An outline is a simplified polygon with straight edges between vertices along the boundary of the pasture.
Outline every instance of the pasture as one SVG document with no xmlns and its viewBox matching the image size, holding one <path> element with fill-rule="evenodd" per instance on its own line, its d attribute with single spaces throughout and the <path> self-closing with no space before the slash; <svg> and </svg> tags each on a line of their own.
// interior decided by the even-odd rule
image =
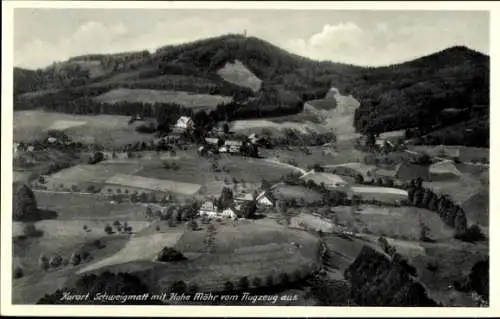
<svg viewBox="0 0 500 319">
<path fill-rule="evenodd" d="M 357 209 L 352 207 L 340 206 L 333 208 L 334 214 L 334 220 L 340 224 L 345 225 L 355 232 L 361 232 L 378 236 L 390 237 L 395 239 L 410 240 L 419 240 L 423 224 L 428 228 L 427 235 L 429 238 L 437 241 L 453 239 L 453 229 L 445 225 L 438 214 L 425 209 L 410 207 L 381 207 L 370 205 L 362 205 Z"/>
<path fill-rule="evenodd" d="M 161 250 L 165 247 L 170 247 L 174 245 L 182 234 L 182 230 L 177 227 L 178 232 L 161 233 L 151 234 L 147 236 L 134 237 L 130 238 L 124 247 L 113 255 L 105 259 L 102 259 L 83 268 L 78 271 L 79 274 L 85 273 L 104 267 L 131 262 L 138 260 L 146 260 L 153 261 Z"/>
<path fill-rule="evenodd" d="M 201 187 L 201 184 L 186 183 L 184 182 L 144 177 L 135 175 L 125 174 L 116 174 L 106 180 L 106 184 L 115 185 L 120 185 L 120 186 L 144 189 L 162 192 L 170 192 L 182 195 L 193 195 L 199 191 Z"/>
<path fill-rule="evenodd" d="M 239 60 L 235 60 L 234 63 L 228 62 L 227 61 L 224 67 L 218 70 L 216 73 L 226 81 L 243 87 L 247 87 L 253 90 L 253 91 L 258 92 L 260 89 L 262 81 L 252 72 Z"/>
<path fill-rule="evenodd" d="M 39 208 L 57 212 L 58 213 L 57 220 L 60 221 L 89 220 L 100 221 L 113 220 L 117 219 L 131 221 L 145 221 L 145 217 L 144 213 L 146 209 L 144 206 L 127 202 L 117 204 L 113 204 L 103 196 L 91 194 L 65 193 L 57 193 L 35 190 L 34 192 L 37 202 Z"/>
<path fill-rule="evenodd" d="M 278 186 L 273 189 L 273 195 L 278 199 L 289 200 L 293 199 L 298 200 L 304 200 L 304 202 L 309 203 L 319 201 L 322 199 L 322 195 L 316 191 L 302 186 L 296 186 L 283 184 Z"/>
<path fill-rule="evenodd" d="M 74 276 L 74 272 L 80 267 L 68 266 L 43 272 L 40 268 L 38 259 L 43 254 L 49 258 L 56 254 L 68 260 L 73 252 L 84 251 L 90 253 L 93 262 L 114 254 L 121 249 L 129 239 L 129 234 L 117 234 L 109 235 L 104 232 L 105 225 L 112 225 L 114 221 L 127 222 L 134 232 L 138 231 L 150 225 L 145 216 L 146 207 L 137 204 L 123 203 L 114 205 L 101 196 L 70 193 L 56 193 L 34 190 L 38 208 L 57 212 L 55 219 L 46 219 L 34 223 L 36 230 L 40 231 L 40 236 L 30 237 L 25 236 L 24 223 L 18 222 L 13 222 L 13 259 L 16 265 L 21 266 L 24 272 L 24 277 L 14 282 L 13 291 L 14 299 L 18 302 L 30 302 L 34 303 L 46 293 L 54 291 L 70 277 Z M 95 240 L 99 240 L 103 244 L 100 248 L 94 244 Z"/>
<path fill-rule="evenodd" d="M 151 260 L 152 251 L 148 249 L 144 252 L 137 252 L 143 247 L 150 244 L 149 236 L 141 237 L 143 244 L 131 244 L 136 252 L 142 257 L 129 262 L 121 263 L 122 260 L 128 261 L 125 251 L 116 256 L 121 256 L 120 263 L 109 264 L 94 271 L 101 271 L 105 270 L 135 272 L 151 285 L 159 290 L 167 289 L 174 281 L 183 280 L 189 285 L 195 283 L 200 289 L 217 290 L 222 290 L 227 280 L 236 285 L 241 277 L 247 277 L 252 285 L 252 279 L 259 277 L 264 284 L 269 276 L 278 281 L 278 275 L 286 273 L 293 277 L 298 273 L 304 276 L 309 273 L 318 266 L 318 241 L 314 236 L 301 231 L 283 228 L 277 225 L 267 227 L 263 224 L 249 222 L 245 224 L 238 224 L 216 225 L 214 252 L 206 253 L 204 240 L 207 236 L 205 230 L 193 231 L 188 230 L 183 233 L 173 247 L 190 257 L 187 261 L 176 263 L 167 263 L 155 262 Z M 160 233 L 154 243 L 159 243 L 157 248 L 172 245 L 173 237 L 165 241 Z M 298 243 L 298 247 L 292 243 Z"/>
<path fill-rule="evenodd" d="M 354 176 L 360 174 L 363 176 L 364 180 L 368 180 L 373 176 L 375 171 L 377 167 L 374 165 L 367 165 L 363 163 L 356 162 L 347 163 L 330 165 L 324 165 L 323 168 L 328 172 L 343 176 Z"/>
<path fill-rule="evenodd" d="M 351 186 L 350 191 L 354 194 L 361 196 L 362 199 L 367 200 L 376 200 L 384 202 L 391 202 L 393 203 L 399 201 L 406 200 L 408 197 L 408 191 L 395 188 L 385 187 L 367 186 L 361 185 L 363 186 Z"/>
<path fill-rule="evenodd" d="M 125 144 L 146 141 L 151 141 L 155 138 L 151 135 L 135 132 L 136 127 L 145 123 L 138 121 L 128 125 L 130 117 L 117 115 L 75 115 L 59 113 L 47 112 L 39 110 L 30 110 L 28 111 L 15 111 L 13 124 L 14 130 L 13 136 L 15 141 L 22 141 L 26 142 L 45 137 L 48 130 L 53 129 L 63 130 L 72 140 L 76 142 L 101 144 L 105 147 L 117 147 Z"/>
<path fill-rule="evenodd" d="M 432 189 L 435 193 L 440 194 L 445 194 L 449 195 L 452 200 L 459 204 L 463 203 L 472 196 L 485 189 L 485 187 L 479 178 L 471 174 L 462 173 L 460 177 L 456 179 L 450 180 L 433 181 L 429 182 L 424 182 L 424 187 Z"/>
<path fill-rule="evenodd" d="M 318 185 L 324 184 L 326 188 L 337 189 L 344 189 L 345 186 L 347 186 L 347 182 L 338 175 L 333 174 L 329 173 L 319 172 L 309 172 L 300 178 L 306 181 L 311 181 Z"/>
<path fill-rule="evenodd" d="M 467 307 L 476 306 L 469 293 L 461 292 L 454 289 L 449 289 L 449 285 L 456 281 L 462 282 L 465 275 L 467 275 L 473 265 L 484 258 L 489 254 L 487 245 L 470 245 L 462 243 L 458 243 L 454 246 L 448 245 L 435 245 L 429 244 L 425 245 L 425 253 L 411 257 L 410 262 L 417 268 L 419 280 L 426 286 L 429 296 L 440 301 L 446 306 L 451 305 L 456 306 Z M 435 268 L 429 268 L 431 264 Z"/>
<path fill-rule="evenodd" d="M 215 109 L 218 104 L 227 103 L 231 101 L 232 97 L 218 95 L 198 94 L 180 91 L 160 90 L 138 89 L 132 89 L 118 88 L 105 93 L 94 98 L 97 101 L 102 103 L 113 104 L 121 102 L 159 103 L 172 103 L 181 105 L 188 108 L 199 109 Z"/>
</svg>

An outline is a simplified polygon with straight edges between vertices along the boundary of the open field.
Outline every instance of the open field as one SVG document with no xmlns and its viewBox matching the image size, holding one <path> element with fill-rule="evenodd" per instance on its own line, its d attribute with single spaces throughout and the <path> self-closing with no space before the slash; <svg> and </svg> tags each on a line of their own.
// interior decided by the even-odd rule
<svg viewBox="0 0 500 319">
<path fill-rule="evenodd" d="M 460 292 L 448 287 L 455 281 L 461 282 L 475 263 L 488 256 L 488 247 L 484 245 L 473 245 L 462 243 L 457 243 L 455 247 L 450 247 L 428 244 L 425 248 L 425 254 L 414 256 L 410 259 L 411 263 L 417 268 L 419 279 L 426 287 L 430 296 L 435 299 L 440 301 L 445 305 L 449 305 L 467 307 L 476 306 L 469 293 Z M 436 269 L 431 271 L 428 267 L 430 265 L 435 265 Z"/>
<path fill-rule="evenodd" d="M 316 191 L 305 187 L 288 185 L 280 185 L 273 189 L 273 194 L 276 198 L 280 199 L 289 200 L 293 199 L 298 200 L 303 200 L 307 203 L 318 201 L 322 200 L 322 195 Z"/>
<path fill-rule="evenodd" d="M 334 174 L 321 172 L 309 172 L 300 178 L 306 181 L 312 181 L 316 184 L 319 185 L 323 184 L 328 188 L 338 188 L 342 189 L 344 185 L 347 185 L 347 182 L 339 176 Z"/>
<path fill-rule="evenodd" d="M 36 110 L 29 111 L 15 111 L 13 124 L 14 128 L 14 141 L 31 141 L 43 137 L 49 129 L 56 127 L 63 127 L 66 134 L 75 142 L 90 143 L 96 143 L 101 144 L 106 147 L 112 147 L 121 146 L 125 144 L 152 140 L 155 138 L 151 135 L 135 132 L 136 127 L 145 123 L 138 121 L 132 124 L 128 124 L 130 117 L 117 115 L 74 115 L 48 112 Z"/>
<path fill-rule="evenodd" d="M 117 264 L 132 262 L 136 260 L 154 260 L 160 251 L 165 247 L 170 247 L 174 245 L 182 234 L 182 230 L 180 230 L 176 233 L 171 232 L 169 233 L 162 233 L 152 234 L 148 236 L 134 237 L 130 238 L 126 245 L 119 251 L 115 254 L 107 258 L 91 264 L 79 270 L 80 274 L 95 270 L 100 268 Z"/>
<path fill-rule="evenodd" d="M 47 185 L 51 188 L 58 188 L 61 184 L 68 188 L 74 185 L 81 187 L 86 184 L 90 184 L 100 188 L 102 188 L 106 182 L 106 180 L 117 174 L 123 173 L 124 174 L 132 172 L 141 168 L 132 163 L 128 164 L 123 163 L 119 164 L 110 164 L 100 163 L 95 165 L 87 165 L 83 164 L 75 166 L 62 170 L 51 175 L 47 179 Z"/>
<path fill-rule="evenodd" d="M 57 121 L 56 121 L 46 129 L 49 130 L 64 130 L 74 127 L 82 126 L 88 123 L 84 121 L 68 120 L 59 120 Z"/>
<path fill-rule="evenodd" d="M 366 181 L 373 176 L 373 172 L 378 168 L 374 165 L 367 165 L 363 163 L 357 162 L 352 162 L 350 163 L 339 164 L 329 165 L 324 165 L 323 168 L 328 172 L 334 173 L 341 176 L 345 175 L 349 176 L 353 176 L 357 174 L 361 174 Z"/>
<path fill-rule="evenodd" d="M 336 148 L 316 146 L 314 147 L 308 147 L 308 149 L 312 154 L 308 155 L 296 148 L 291 147 L 288 149 L 283 148 L 271 149 L 263 149 L 259 150 L 260 154 L 268 158 L 273 158 L 285 163 L 291 163 L 302 168 L 306 168 L 317 164 L 322 166 L 327 165 L 334 165 L 355 162 L 361 162 L 365 155 L 360 151 L 353 149 L 351 145 L 342 146 L 337 144 Z M 343 143 L 347 144 L 351 143 Z"/>
<path fill-rule="evenodd" d="M 365 200 L 376 200 L 384 202 L 393 202 L 405 200 L 408 198 L 408 191 L 399 189 L 387 187 L 366 186 L 351 186 L 350 191 L 355 194 L 361 196 Z"/>
<path fill-rule="evenodd" d="M 113 104 L 124 101 L 125 102 L 160 103 L 173 103 L 181 105 L 188 108 L 201 109 L 214 109 L 218 104 L 230 102 L 233 98 L 218 95 L 200 94 L 179 91 L 159 90 L 137 89 L 132 89 L 118 88 L 120 89 L 115 89 L 96 97 L 95 100 L 104 103 Z"/>
<path fill-rule="evenodd" d="M 58 212 L 57 220 L 110 220 L 121 219 L 129 221 L 137 220 L 138 221 L 145 221 L 144 213 L 146 209 L 144 206 L 125 202 L 117 204 L 111 204 L 104 196 L 72 193 L 53 193 L 34 190 L 39 209 L 40 208 Z"/>
<path fill-rule="evenodd" d="M 24 277 L 14 282 L 13 291 L 13 299 L 17 302 L 29 302 L 34 303 L 45 294 L 54 291 L 66 282 L 67 278 L 73 277 L 76 270 L 87 263 L 77 267 L 69 266 L 51 270 L 47 272 L 40 270 L 38 258 L 43 254 L 49 258 L 56 254 L 68 260 L 73 252 L 84 251 L 90 253 L 93 262 L 112 255 L 121 249 L 128 240 L 129 235 L 116 234 L 107 235 L 104 230 L 105 225 L 111 225 L 115 221 L 126 222 L 131 226 L 133 231 L 139 231 L 149 225 L 144 213 L 147 208 L 139 204 L 123 203 L 114 205 L 101 196 L 70 193 L 53 193 L 34 190 L 39 209 L 57 212 L 57 216 L 53 219 L 43 220 L 33 223 L 37 230 L 41 232 L 41 237 L 24 237 L 24 225 L 20 222 L 13 222 L 13 259 L 15 264 L 22 267 L 25 275 Z M 93 244 L 96 239 L 104 245 L 100 248 Z M 87 231 L 83 230 L 86 225 Z"/>
<path fill-rule="evenodd" d="M 199 288 L 221 290 L 226 281 L 230 281 L 237 285 L 238 280 L 242 277 L 248 277 L 252 286 L 252 279 L 258 277 L 265 282 L 267 276 L 273 276 L 274 281 L 278 279 L 278 275 L 284 272 L 292 275 L 299 270 L 304 276 L 317 267 L 318 257 L 318 242 L 316 238 L 305 232 L 283 228 L 277 225 L 271 227 L 252 222 L 242 225 L 217 225 L 215 237 L 215 251 L 211 253 L 205 253 L 206 244 L 202 241 L 206 238 L 206 231 L 186 231 L 177 241 L 174 247 L 190 257 L 187 261 L 176 263 L 151 262 L 149 253 L 145 254 L 143 258 L 133 261 L 100 268 L 99 272 L 105 270 L 135 272 L 146 280 L 152 286 L 162 290 L 168 288 L 174 281 L 183 280 L 188 284 L 196 283 Z M 170 245 L 171 241 L 162 239 L 154 242 Z M 135 249 L 141 249 L 142 245 L 134 245 Z M 147 236 L 140 239 L 150 242 Z M 298 243 L 299 247 L 294 246 L 292 242 Z"/>
<path fill-rule="evenodd" d="M 435 146 L 419 145 L 409 147 L 411 150 L 416 151 L 424 152 L 432 156 L 436 156 L 448 158 L 458 157 L 459 161 L 466 162 L 481 161 L 485 159 L 489 161 L 489 153 L 490 153 L 488 148 L 471 147 L 463 146 L 449 146 L 441 145 Z"/>
<path fill-rule="evenodd" d="M 239 60 L 235 60 L 234 63 L 228 62 L 224 65 L 224 67 L 218 70 L 217 73 L 220 76 L 226 81 L 244 87 L 250 88 L 256 92 L 258 92 L 261 86 L 261 80 L 254 74 Z"/>
<path fill-rule="evenodd" d="M 344 96 L 340 94 L 334 89 L 333 93 L 329 93 L 329 97 L 319 100 L 309 101 L 304 104 L 304 108 L 301 113 L 284 116 L 276 118 L 249 120 L 241 120 L 232 122 L 231 129 L 238 132 L 245 133 L 253 132 L 260 133 L 264 131 L 279 135 L 285 129 L 291 129 L 306 134 L 311 131 L 318 133 L 335 132 L 338 141 L 349 141 L 359 136 L 352 125 L 355 111 L 359 106 L 359 102 L 351 96 Z"/>
<path fill-rule="evenodd" d="M 121 186 L 145 189 L 148 189 L 156 191 L 177 193 L 183 195 L 193 195 L 199 191 L 202 185 L 197 184 L 187 183 L 176 181 L 142 177 L 140 176 L 124 174 L 117 174 L 106 180 L 106 184 L 121 185 Z"/>
<path fill-rule="evenodd" d="M 335 216 L 339 224 L 345 225 L 352 229 L 379 236 L 390 237 L 398 239 L 415 240 L 420 240 L 421 223 L 428 227 L 428 237 L 434 240 L 447 240 L 453 237 L 453 229 L 445 225 L 438 214 L 427 210 L 413 207 L 381 207 L 369 205 L 361 205 L 358 210 L 345 206 L 334 207 Z"/>
<path fill-rule="evenodd" d="M 479 179 L 479 178 L 470 174 L 463 173 L 459 179 L 427 182 L 424 182 L 424 187 L 428 187 L 438 194 L 446 194 L 450 196 L 453 200 L 459 204 L 461 204 L 472 196 L 480 191 L 484 191 L 484 186 Z"/>
</svg>

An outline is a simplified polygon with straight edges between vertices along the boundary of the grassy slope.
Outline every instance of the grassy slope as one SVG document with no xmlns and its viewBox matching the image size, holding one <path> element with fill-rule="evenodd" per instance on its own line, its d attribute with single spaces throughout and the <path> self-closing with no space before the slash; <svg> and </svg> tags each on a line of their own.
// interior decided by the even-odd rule
<svg viewBox="0 0 500 319">
<path fill-rule="evenodd" d="M 206 39 L 176 46 L 168 46 L 161 48 L 152 54 L 133 53 L 127 59 L 125 54 L 104 56 L 114 64 L 120 62 L 124 65 L 114 71 L 103 72 L 103 76 L 90 80 L 95 83 L 100 83 L 127 72 L 142 72 L 140 78 L 151 80 L 140 87 L 153 89 L 161 77 L 179 76 L 179 67 L 186 76 L 210 79 L 212 83 L 223 81 L 216 72 L 228 62 L 240 61 L 261 80 L 263 88 L 272 87 L 289 91 L 305 100 L 321 99 L 331 86 L 335 86 L 344 94 L 352 94 L 361 104 L 355 123 L 358 129 L 384 131 L 429 124 L 441 123 L 443 119 L 440 115 L 441 110 L 447 108 L 462 108 L 474 105 L 489 105 L 489 57 L 463 47 L 455 47 L 412 61 L 387 67 L 365 68 L 328 62 L 319 62 L 291 54 L 269 43 L 254 37 L 245 38 L 237 35 L 230 35 Z M 40 84 L 45 72 L 40 74 L 25 70 L 15 69 L 16 92 L 53 88 L 59 86 L 55 80 L 44 86 Z M 472 128 L 477 139 L 476 144 L 484 144 L 484 124 L 487 119 L 469 123 L 468 128 Z M 175 84 L 171 83 L 162 89 L 174 89 Z M 461 119 L 451 120 L 450 125 L 462 121 Z M 119 81 L 111 81 L 119 86 L 125 84 Z M 477 119 L 482 113 L 470 116 Z M 439 135 L 450 135 L 442 130 Z M 103 56 L 94 58 L 103 60 Z"/>
</svg>

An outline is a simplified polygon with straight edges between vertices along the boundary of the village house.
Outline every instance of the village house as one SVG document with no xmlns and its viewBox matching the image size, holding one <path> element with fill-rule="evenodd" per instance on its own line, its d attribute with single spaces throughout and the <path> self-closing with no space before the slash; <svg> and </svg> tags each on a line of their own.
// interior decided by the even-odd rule
<svg viewBox="0 0 500 319">
<path fill-rule="evenodd" d="M 224 143 L 223 147 L 225 146 L 227 150 L 227 152 L 232 153 L 239 153 L 241 150 L 243 143 L 240 141 L 232 140 L 228 140 Z"/>
<path fill-rule="evenodd" d="M 252 194 L 248 193 L 241 193 L 236 196 L 235 195 L 234 202 L 237 204 L 241 204 L 250 201 L 254 200 L 254 198 Z"/>
<path fill-rule="evenodd" d="M 190 128 L 192 128 L 194 127 L 194 123 L 192 119 L 189 117 L 185 116 L 181 116 L 177 121 L 174 127 L 175 129 L 180 131 L 184 131 Z"/>
<path fill-rule="evenodd" d="M 232 207 L 230 207 L 222 211 L 221 216 L 224 217 L 228 218 L 233 219 L 233 220 L 238 218 L 238 216 L 236 212 L 236 209 Z"/>
<path fill-rule="evenodd" d="M 274 198 L 269 192 L 263 191 L 256 197 L 257 205 L 263 207 L 274 207 L 275 205 L 275 200 Z"/>
<path fill-rule="evenodd" d="M 201 206 L 199 210 L 199 215 L 202 216 L 212 217 L 216 217 L 219 215 L 218 212 L 216 205 L 214 205 L 214 202 L 209 200 L 210 201 L 205 201 Z"/>
<path fill-rule="evenodd" d="M 207 144 L 217 146 L 219 142 L 219 138 L 207 138 L 209 137 L 205 138 L 205 141 Z"/>
</svg>

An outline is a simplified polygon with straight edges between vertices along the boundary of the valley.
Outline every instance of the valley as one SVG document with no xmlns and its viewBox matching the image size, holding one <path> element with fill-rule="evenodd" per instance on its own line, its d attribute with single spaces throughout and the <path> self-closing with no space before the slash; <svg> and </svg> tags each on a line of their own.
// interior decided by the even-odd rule
<svg viewBox="0 0 500 319">
<path fill-rule="evenodd" d="M 388 306 L 396 300 L 375 301 L 376 284 L 369 293 L 363 286 L 370 282 L 385 282 L 397 297 L 413 282 L 421 286 L 424 295 L 405 295 L 404 300 L 415 298 L 426 304 L 473 308 L 480 305 L 469 286 L 459 285 L 477 263 L 489 259 L 489 141 L 484 140 L 485 129 L 474 121 L 485 115 L 480 111 L 445 122 L 439 113 L 428 113 L 440 102 L 443 108 L 456 102 L 457 95 L 474 94 L 461 106 L 469 111 L 485 100 L 482 78 L 487 57 L 457 47 L 390 68 L 363 68 L 310 60 L 290 54 L 260 39 L 224 36 L 177 47 L 165 47 L 151 53 L 80 57 L 62 64 L 58 70 L 47 69 L 35 75 L 26 70 L 15 70 L 13 226 L 13 302 L 17 304 L 60 303 L 60 293 L 71 286 L 81 290 L 82 278 L 127 274 L 135 277 L 134 288 L 155 292 L 270 292 L 301 291 L 301 304 L 316 305 L 352 304 Z M 444 79 L 430 76 L 447 70 L 482 89 L 450 93 Z M 433 70 L 433 62 L 439 54 L 458 58 L 458 65 L 444 65 L 445 70 Z M 472 131 L 469 136 L 448 136 L 442 128 L 464 125 Z M 420 81 L 427 76 L 442 92 L 419 91 L 432 83 Z M 64 82 L 49 79 L 66 68 L 70 75 Z M 362 272 L 372 263 L 381 270 L 376 276 Z M 404 282 L 390 281 L 391 271 L 401 271 Z M 248 47 L 263 53 L 259 58 L 249 58 Z M 336 296 L 336 284 L 345 287 L 346 295 Z M 200 53 L 213 57 L 207 60 L 196 60 Z M 474 80 L 467 76 L 475 62 Z M 404 86 L 397 81 L 407 74 Z"/>
</svg>

